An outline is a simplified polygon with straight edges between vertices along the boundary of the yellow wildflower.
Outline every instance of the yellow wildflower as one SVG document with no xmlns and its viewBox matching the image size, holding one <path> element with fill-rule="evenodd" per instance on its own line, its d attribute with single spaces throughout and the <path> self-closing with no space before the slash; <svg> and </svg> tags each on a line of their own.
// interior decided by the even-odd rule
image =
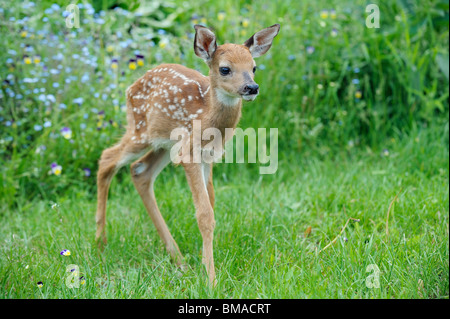
<svg viewBox="0 0 450 319">
<path fill-rule="evenodd" d="M 327 19 L 329 15 L 328 11 L 326 10 L 322 10 L 320 13 L 320 17 L 323 19 Z"/>
<path fill-rule="evenodd" d="M 128 67 L 129 65 L 129 69 L 134 70 L 137 68 L 136 60 L 132 59 L 130 59 L 129 63 Z"/>
</svg>

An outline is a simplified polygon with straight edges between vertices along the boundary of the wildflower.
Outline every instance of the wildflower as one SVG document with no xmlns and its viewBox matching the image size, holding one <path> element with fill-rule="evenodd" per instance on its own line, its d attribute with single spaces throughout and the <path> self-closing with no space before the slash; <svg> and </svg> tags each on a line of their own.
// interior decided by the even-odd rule
<svg viewBox="0 0 450 319">
<path fill-rule="evenodd" d="M 54 175 L 58 176 L 61 175 L 62 170 L 62 166 L 57 164 L 57 162 L 56 164 L 55 162 L 51 164 L 51 171 Z"/>
<path fill-rule="evenodd" d="M 35 125 L 34 126 L 34 130 L 37 131 L 41 131 L 42 130 L 42 126 L 37 124 Z"/>
<path fill-rule="evenodd" d="M 28 33 L 27 32 L 26 30 L 22 30 L 20 33 L 20 36 L 24 38 L 26 37 Z"/>
<path fill-rule="evenodd" d="M 329 15 L 328 11 L 326 10 L 322 10 L 320 13 L 320 17 L 323 19 L 327 19 Z"/>
<path fill-rule="evenodd" d="M 154 55 L 155 59 L 158 61 L 162 61 L 163 57 L 161 53 L 160 52 L 156 52 Z"/>
<path fill-rule="evenodd" d="M 137 66 L 136 64 L 136 60 L 135 59 L 130 59 L 129 62 L 128 66 L 130 68 L 128 69 L 135 70 Z"/>
<path fill-rule="evenodd" d="M 358 91 L 355 92 L 355 97 L 356 99 L 360 99 L 362 96 L 362 92 L 358 90 Z"/>
<path fill-rule="evenodd" d="M 80 278 L 79 276 L 80 284 L 83 285 L 86 283 L 85 277 L 84 279 L 84 276 L 81 276 Z"/>
<path fill-rule="evenodd" d="M 199 16 L 197 14 L 193 14 L 195 15 L 192 15 L 191 20 L 193 24 L 198 24 L 199 22 Z"/>
<path fill-rule="evenodd" d="M 44 282 L 41 281 L 37 282 L 37 284 L 38 288 L 42 288 L 43 287 L 43 283 Z"/>
<path fill-rule="evenodd" d="M 360 83 L 359 79 L 355 78 L 352 80 L 352 82 L 353 84 L 358 85 Z"/>
<path fill-rule="evenodd" d="M 334 37 L 336 37 L 338 34 L 338 32 L 336 28 L 333 28 L 331 32 L 331 36 Z"/>
<path fill-rule="evenodd" d="M 245 18 L 242 22 L 242 26 L 245 28 L 247 28 L 249 25 L 249 19 Z"/>
<path fill-rule="evenodd" d="M 60 254 L 64 256 L 70 256 L 71 254 L 69 250 L 65 249 L 61 251 Z"/>
<path fill-rule="evenodd" d="M 313 46 L 308 46 L 306 49 L 307 53 L 310 54 L 314 53 L 315 49 Z"/>
<path fill-rule="evenodd" d="M 388 149 L 384 149 L 382 153 L 383 156 L 388 157 L 390 153 L 389 153 Z"/>
<path fill-rule="evenodd" d="M 116 59 L 112 59 L 111 64 L 111 68 L 113 69 L 117 69 L 118 67 L 118 60 Z"/>
<path fill-rule="evenodd" d="M 71 129 L 67 127 L 63 127 L 61 130 L 61 132 L 62 136 L 66 139 L 71 139 L 72 135 L 72 133 Z"/>
<path fill-rule="evenodd" d="M 81 81 L 83 83 L 85 83 L 89 81 L 89 77 L 88 73 L 86 73 L 82 76 Z"/>
<path fill-rule="evenodd" d="M 91 176 L 91 170 L 88 168 L 84 168 L 83 170 L 85 174 L 86 178 L 87 177 Z"/>
<path fill-rule="evenodd" d="M 320 91 L 321 90 L 323 89 L 323 85 L 322 84 L 318 84 L 317 87 Z"/>
<path fill-rule="evenodd" d="M 160 41 L 159 44 L 158 44 L 160 48 L 164 49 L 167 45 L 167 41 Z"/>
<path fill-rule="evenodd" d="M 99 111 L 97 115 L 99 120 L 101 120 L 105 118 L 105 111 Z"/>
<path fill-rule="evenodd" d="M 52 209 L 57 209 L 59 206 L 59 204 L 55 203 L 54 202 L 51 206 Z"/>
<path fill-rule="evenodd" d="M 136 54 L 137 65 L 139 66 L 143 66 L 144 64 L 144 56 L 139 54 Z"/>
<path fill-rule="evenodd" d="M 344 241 L 347 242 L 348 242 L 348 238 L 347 237 L 343 237 Z"/>
<path fill-rule="evenodd" d="M 106 48 L 106 51 L 109 52 L 113 52 L 114 48 L 112 45 L 108 45 Z"/>
<path fill-rule="evenodd" d="M 29 265 L 27 265 L 26 264 L 25 269 L 28 269 L 29 267 Z"/>
<path fill-rule="evenodd" d="M 223 21 L 225 19 L 225 15 L 226 16 L 224 11 L 221 11 L 219 12 L 217 17 L 219 21 Z"/>
<path fill-rule="evenodd" d="M 330 16 L 332 19 L 336 19 L 337 15 L 335 10 L 333 8 L 330 12 Z"/>
<path fill-rule="evenodd" d="M 78 98 L 75 98 L 73 101 L 73 103 L 81 105 L 83 102 L 84 101 L 82 97 Z"/>
<path fill-rule="evenodd" d="M 32 60 L 29 56 L 25 55 L 24 55 L 23 59 L 25 64 L 31 64 L 32 62 Z"/>
<path fill-rule="evenodd" d="M 288 60 L 294 60 L 295 59 L 295 55 L 292 54 L 288 56 Z"/>
<path fill-rule="evenodd" d="M 33 61 L 35 64 L 39 64 L 41 62 L 41 58 L 40 55 L 35 55 L 33 59 Z"/>
<path fill-rule="evenodd" d="M 49 121 L 45 121 L 43 125 L 45 128 L 51 127 L 51 122 Z"/>
</svg>

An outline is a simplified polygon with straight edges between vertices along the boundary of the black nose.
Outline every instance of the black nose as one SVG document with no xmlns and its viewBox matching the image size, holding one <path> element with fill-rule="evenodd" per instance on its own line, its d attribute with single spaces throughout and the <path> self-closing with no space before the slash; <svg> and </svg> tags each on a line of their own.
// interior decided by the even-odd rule
<svg viewBox="0 0 450 319">
<path fill-rule="evenodd" d="M 257 85 L 256 83 L 254 84 L 246 85 L 244 89 L 245 92 L 249 94 L 257 94 L 259 89 L 258 83 Z"/>
</svg>

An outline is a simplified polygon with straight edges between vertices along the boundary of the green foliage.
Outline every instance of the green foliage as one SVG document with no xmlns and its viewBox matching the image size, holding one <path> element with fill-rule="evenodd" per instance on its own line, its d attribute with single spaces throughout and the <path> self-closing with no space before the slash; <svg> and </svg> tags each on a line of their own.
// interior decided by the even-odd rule
<svg viewBox="0 0 450 319">
<path fill-rule="evenodd" d="M 333 3 L 284 1 L 280 3 L 235 1 L 231 3 L 219 0 L 215 4 L 153 1 L 144 3 L 117 1 L 80 2 L 80 29 L 67 29 L 63 7 L 44 1 L 32 5 L 28 2 L 9 4 L 2 2 L 1 23 L 2 44 L 5 50 L 0 51 L 2 87 L 0 117 L 2 128 L 0 136 L 2 162 L 0 195 L 12 205 L 17 197 L 26 194 L 29 198 L 53 196 L 75 184 L 94 190 L 94 177 L 85 175 L 90 171 L 94 175 L 101 150 L 113 144 L 126 126 L 124 90 L 148 69 L 164 62 L 180 63 L 207 72 L 207 66 L 193 54 L 193 23 L 204 23 L 215 30 L 220 43 L 228 42 L 242 43 L 258 29 L 278 22 L 283 26 L 270 52 L 257 60 L 258 68 L 256 80 L 261 85 L 261 94 L 257 101 L 245 105 L 240 127 L 278 127 L 281 154 L 301 154 L 305 156 L 328 156 L 338 150 L 364 147 L 383 148 L 386 140 L 400 133 L 435 123 L 442 125 L 448 122 L 448 18 L 448 4 L 431 0 L 427 5 L 412 1 L 402 1 L 381 5 L 381 28 L 371 29 L 365 26 L 366 13 L 362 2 L 339 2 Z M 144 65 L 132 71 L 128 66 L 129 59 L 136 59 L 135 53 L 144 55 Z M 50 173 L 52 162 L 62 166 L 61 176 Z M 69 128 L 72 136 L 66 140 L 61 133 L 62 128 Z M 32 58 L 28 65 L 24 56 Z M 38 55 L 40 61 L 32 61 Z"/>
</svg>

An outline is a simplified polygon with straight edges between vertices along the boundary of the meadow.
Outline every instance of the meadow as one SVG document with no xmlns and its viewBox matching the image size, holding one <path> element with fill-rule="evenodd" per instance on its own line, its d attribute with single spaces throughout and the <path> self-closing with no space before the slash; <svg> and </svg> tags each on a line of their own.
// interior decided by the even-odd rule
<svg viewBox="0 0 450 319">
<path fill-rule="evenodd" d="M 80 27 L 67 28 L 66 1 L 0 2 L 0 208 L 0 298 L 424 298 L 449 298 L 449 41 L 449 1 L 394 1 L 380 4 L 380 28 L 367 28 L 366 1 L 168 1 L 79 1 Z M 209 288 L 201 258 L 202 239 L 197 225 L 192 199 L 182 167 L 167 167 L 155 182 L 155 193 L 160 209 L 189 266 L 183 273 L 172 263 L 132 183 L 128 168 L 121 170 L 112 182 L 107 215 L 108 244 L 102 253 L 95 244 L 96 179 L 97 163 L 102 150 L 114 144 L 125 130 L 125 89 L 151 68 L 163 63 L 179 63 L 208 74 L 207 65 L 193 53 L 193 25 L 199 23 L 213 28 L 220 43 L 242 43 L 258 30 L 279 22 L 281 30 L 268 54 L 257 59 L 256 81 L 262 90 L 256 101 L 244 104 L 240 128 L 278 128 L 278 171 L 272 175 L 259 175 L 260 164 L 216 164 L 214 170 L 216 228 L 214 241 L 217 287 Z"/>
</svg>

